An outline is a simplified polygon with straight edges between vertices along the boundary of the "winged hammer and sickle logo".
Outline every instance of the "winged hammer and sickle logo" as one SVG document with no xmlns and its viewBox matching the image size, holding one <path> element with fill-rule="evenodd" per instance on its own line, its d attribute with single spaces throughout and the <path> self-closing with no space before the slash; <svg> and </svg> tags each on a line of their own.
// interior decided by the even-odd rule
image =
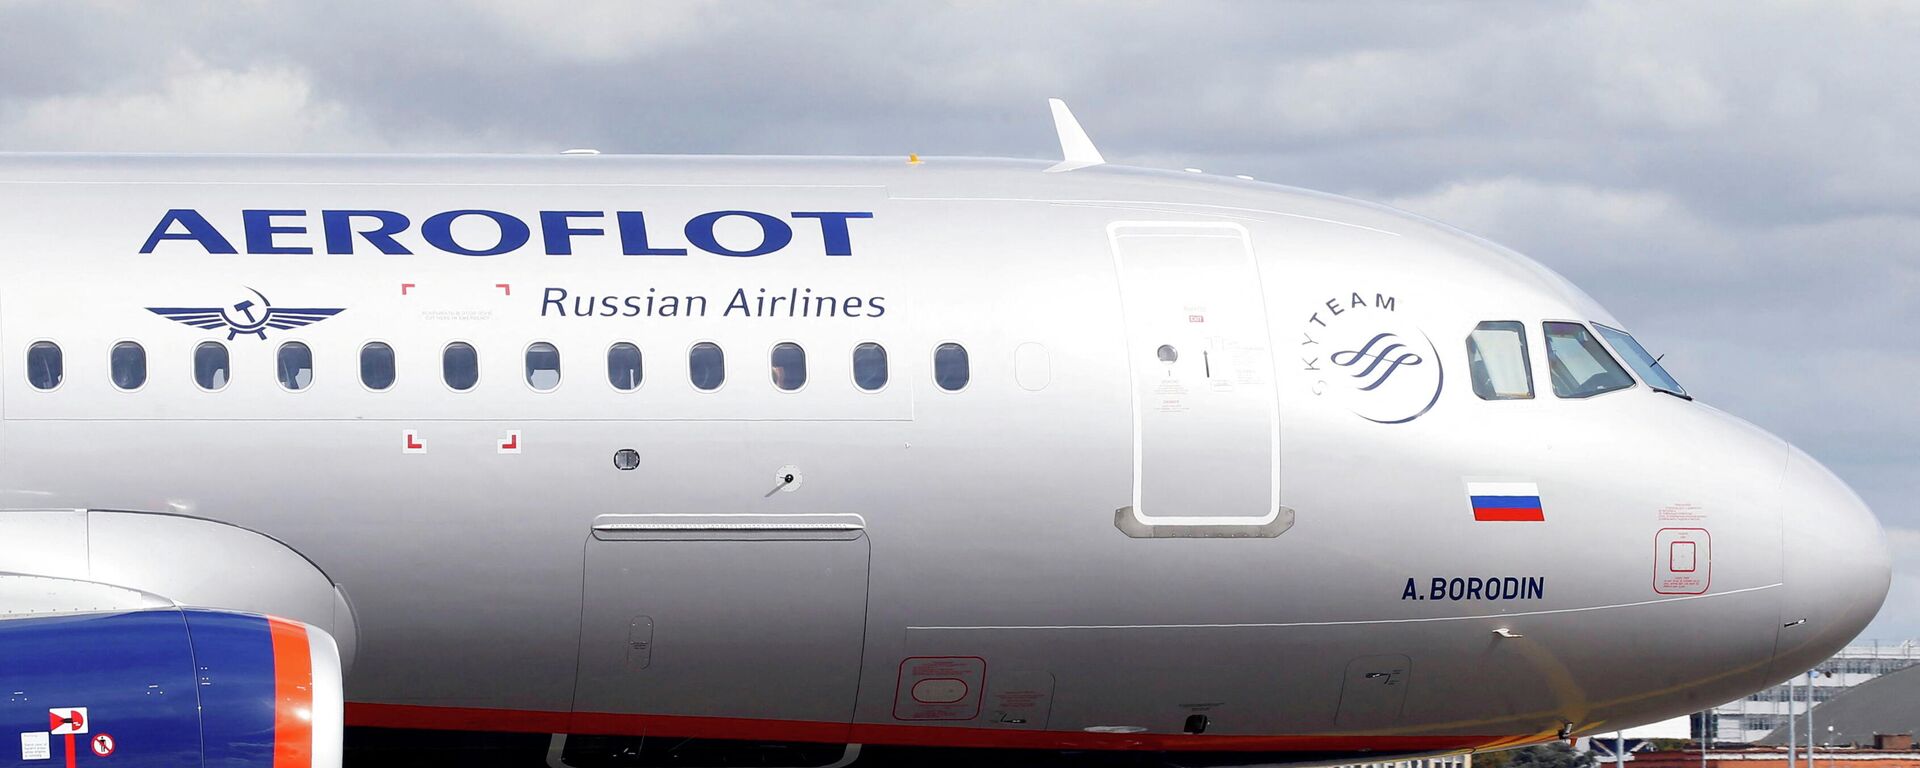
<svg viewBox="0 0 1920 768">
<path fill-rule="evenodd" d="M 283 330 L 297 328 L 315 323 L 342 312 L 344 308 L 294 308 L 276 307 L 259 291 L 247 288 L 259 301 L 243 300 L 228 307 L 148 307 L 149 311 L 189 326 L 209 330 L 227 329 L 229 341 L 242 334 L 254 334 L 265 341 L 267 329 Z"/>
</svg>

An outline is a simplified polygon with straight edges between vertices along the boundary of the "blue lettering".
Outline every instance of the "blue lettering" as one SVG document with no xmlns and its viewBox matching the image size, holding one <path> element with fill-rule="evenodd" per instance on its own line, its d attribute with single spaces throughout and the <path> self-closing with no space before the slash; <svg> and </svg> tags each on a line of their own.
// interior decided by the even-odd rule
<svg viewBox="0 0 1920 768">
<path fill-rule="evenodd" d="M 604 218 L 604 213 L 596 211 L 540 211 L 540 217 L 546 254 L 552 255 L 572 255 L 572 236 L 577 235 L 589 235 L 600 236 L 605 234 L 605 230 L 600 228 L 576 228 L 571 225 L 570 218 Z"/>
<path fill-rule="evenodd" d="M 236 250 L 224 236 L 195 209 L 171 209 L 166 213 L 139 251 L 144 254 L 152 253 L 159 242 L 166 240 L 189 240 L 197 242 L 207 254 L 236 254 Z M 184 232 L 176 233 L 169 231 L 176 223 L 184 228 Z"/>
<path fill-rule="evenodd" d="M 327 254 L 345 255 L 353 253 L 353 235 L 358 234 L 384 254 L 391 255 L 408 255 L 412 252 L 398 243 L 393 237 L 409 228 L 410 220 L 399 212 L 380 210 L 323 210 L 321 214 Z M 375 229 L 356 232 L 352 223 L 354 218 L 370 218 L 379 223 Z"/>
<path fill-rule="evenodd" d="M 544 291 L 541 313 L 542 317 L 548 316 L 549 307 L 551 307 L 555 315 L 562 317 L 566 316 L 564 302 L 568 295 L 566 289 L 555 287 L 547 287 Z"/>
<path fill-rule="evenodd" d="M 707 212 L 692 218 L 685 227 L 685 235 L 691 244 L 709 253 L 737 257 L 747 257 L 758 256 L 780 250 L 791 242 L 792 234 L 791 227 L 776 217 L 763 213 L 740 210 Z M 719 220 L 731 216 L 747 217 L 757 223 L 761 230 L 761 242 L 753 248 L 737 251 L 722 246 L 715 237 L 714 230 Z"/>
<path fill-rule="evenodd" d="M 542 246 L 549 255 L 572 255 L 578 238 L 618 235 L 623 255 L 686 255 L 693 249 L 729 257 L 755 257 L 781 251 L 793 244 L 795 221 L 810 220 L 819 224 L 822 252 L 828 256 L 852 256 L 851 220 L 875 218 L 871 211 L 796 211 L 783 218 L 774 214 L 745 210 L 710 211 L 685 220 L 683 231 L 687 245 L 655 244 L 643 211 L 539 210 L 537 222 L 496 210 L 464 209 L 434 213 L 418 223 L 418 235 L 433 250 L 467 256 L 491 256 L 519 251 L 530 243 L 533 223 L 541 228 Z M 313 233 L 305 219 L 310 211 L 297 209 L 241 209 L 246 254 L 313 254 L 352 255 L 361 241 L 386 255 L 412 255 L 415 251 L 398 238 L 414 229 L 415 222 L 407 213 L 376 209 L 320 209 L 319 233 Z M 192 241 L 207 254 L 233 254 L 242 252 L 197 209 L 167 210 L 141 247 L 140 253 L 153 253 L 165 241 Z M 716 232 L 729 217 L 745 218 L 760 230 L 756 242 L 738 249 L 721 244 Z M 463 238 L 481 242 L 462 243 L 452 232 L 466 216 L 485 218 L 498 228 L 497 240 L 471 230 Z M 302 245 L 286 237 L 319 234 L 323 244 Z M 611 215 L 615 228 L 602 223 Z"/>
<path fill-rule="evenodd" d="M 869 219 L 873 217 L 872 212 L 792 212 L 792 217 L 799 219 L 813 218 L 819 220 L 822 230 L 825 254 L 829 256 L 851 256 L 851 250 L 848 219 Z"/>
<path fill-rule="evenodd" d="M 274 239 L 275 234 L 304 234 L 308 229 L 304 226 L 276 226 L 273 221 L 274 217 L 295 216 L 305 216 L 306 210 L 270 210 L 248 209 L 242 211 L 247 250 L 251 254 L 312 254 L 312 248 L 301 246 L 275 246 Z"/>
<path fill-rule="evenodd" d="M 476 209 L 466 209 L 440 213 L 428 218 L 421 227 L 421 234 L 427 242 L 439 250 L 469 256 L 490 256 L 511 252 L 525 245 L 530 237 L 530 229 L 526 223 L 510 215 L 496 211 Z M 492 220 L 500 230 L 499 240 L 491 247 L 482 249 L 470 249 L 458 243 L 452 236 L 451 229 L 454 222 L 463 216 L 481 216 Z"/>
<path fill-rule="evenodd" d="M 622 211 L 615 213 L 622 242 L 623 255 L 685 255 L 689 252 L 684 248 L 652 248 L 649 243 L 644 214 L 637 211 Z"/>
</svg>

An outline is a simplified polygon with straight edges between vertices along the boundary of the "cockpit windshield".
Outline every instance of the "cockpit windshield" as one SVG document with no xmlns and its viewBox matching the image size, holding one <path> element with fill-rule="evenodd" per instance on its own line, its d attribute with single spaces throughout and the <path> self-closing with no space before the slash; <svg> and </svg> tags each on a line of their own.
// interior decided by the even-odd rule
<svg viewBox="0 0 1920 768">
<path fill-rule="evenodd" d="M 1629 333 L 1595 323 L 1595 327 L 1612 348 L 1622 356 L 1629 367 L 1651 388 L 1687 399 L 1692 399 L 1672 376 L 1660 365 L 1659 360 L 1648 353 Z"/>
<path fill-rule="evenodd" d="M 1634 381 L 1582 324 L 1571 322 L 1546 322 L 1543 327 L 1548 349 L 1550 376 L 1556 396 L 1564 398 L 1583 398 L 1632 386 Z"/>
</svg>

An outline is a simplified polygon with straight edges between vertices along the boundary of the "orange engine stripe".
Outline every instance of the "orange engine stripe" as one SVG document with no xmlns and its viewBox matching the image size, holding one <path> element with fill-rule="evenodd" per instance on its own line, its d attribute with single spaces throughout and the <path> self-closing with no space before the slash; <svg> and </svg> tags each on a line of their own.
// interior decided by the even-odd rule
<svg viewBox="0 0 1920 768">
<path fill-rule="evenodd" d="M 275 743 L 273 768 L 312 768 L 312 724 L 313 674 L 311 654 L 306 630 L 302 625 L 276 618 L 269 618 L 275 673 Z"/>
</svg>

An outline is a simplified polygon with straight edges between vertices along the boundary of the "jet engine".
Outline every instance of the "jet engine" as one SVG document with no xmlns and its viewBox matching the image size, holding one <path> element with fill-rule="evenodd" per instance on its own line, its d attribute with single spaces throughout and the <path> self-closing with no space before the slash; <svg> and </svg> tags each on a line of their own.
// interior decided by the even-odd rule
<svg viewBox="0 0 1920 768">
<path fill-rule="evenodd" d="M 340 657 L 335 642 L 325 631 L 303 623 L 258 614 L 166 607 L 138 609 L 0 618 L 0 731 L 19 735 L 19 763 L 0 751 L 0 765 L 96 765 L 123 768 L 190 765 L 257 766 L 264 768 L 332 768 L 339 767 L 343 704 Z"/>
</svg>

